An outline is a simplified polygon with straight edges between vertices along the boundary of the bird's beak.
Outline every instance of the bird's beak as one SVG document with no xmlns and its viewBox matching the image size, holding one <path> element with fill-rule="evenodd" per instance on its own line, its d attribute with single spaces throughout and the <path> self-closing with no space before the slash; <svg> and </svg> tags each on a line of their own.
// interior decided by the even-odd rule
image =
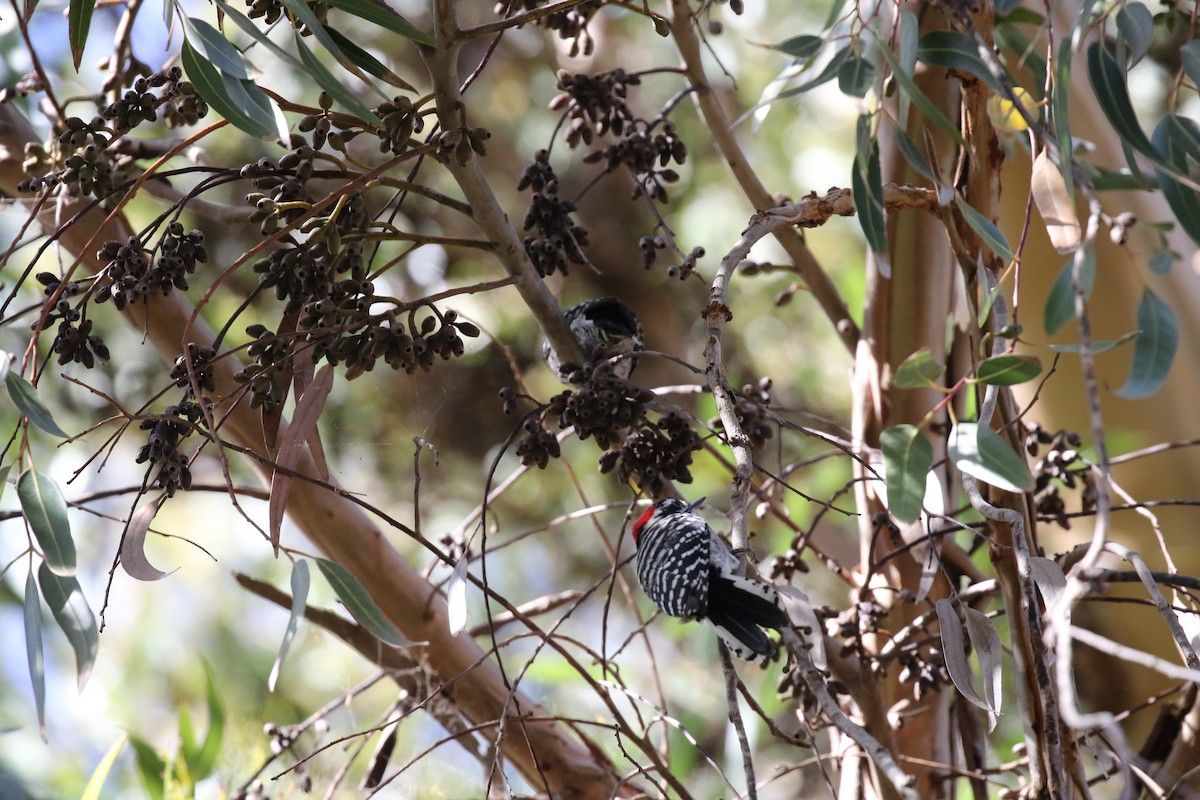
<svg viewBox="0 0 1200 800">
<path fill-rule="evenodd" d="M 701 507 L 706 500 L 706 497 L 703 497 L 695 501 L 694 501 L 687 506 L 687 512 L 690 513 L 694 512 L 697 508 Z"/>
</svg>

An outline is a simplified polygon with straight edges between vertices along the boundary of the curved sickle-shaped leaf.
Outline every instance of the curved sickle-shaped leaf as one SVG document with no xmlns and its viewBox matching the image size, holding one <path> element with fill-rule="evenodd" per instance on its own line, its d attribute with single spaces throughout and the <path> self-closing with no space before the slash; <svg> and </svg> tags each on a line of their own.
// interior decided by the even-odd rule
<svg viewBox="0 0 1200 800">
<path fill-rule="evenodd" d="M 991 357 L 983 360 L 976 369 L 976 380 L 986 385 L 1008 386 L 1020 384 L 1036 378 L 1042 371 L 1041 361 L 1035 356 L 1023 354 L 1013 354 Z"/>
<path fill-rule="evenodd" d="M 5 384 L 10 397 L 22 415 L 28 418 L 30 422 L 43 431 L 62 438 L 68 438 L 68 434 L 63 431 L 54 420 L 51 413 L 38 397 L 36 387 L 14 370 L 9 369 L 5 377 Z"/>
<path fill-rule="evenodd" d="M 920 38 L 918 53 L 919 60 L 932 65 L 969 73 L 981 80 L 996 94 L 1005 95 L 1005 90 L 981 57 L 975 39 L 969 34 L 959 31 L 940 30 L 929 32 Z"/>
<path fill-rule="evenodd" d="M 280 648 L 268 679 L 268 690 L 273 693 L 283 663 L 298 630 L 299 622 L 303 617 L 310 586 L 310 575 L 307 560 L 300 559 L 294 563 L 290 580 L 292 597 L 289 619 Z"/>
<path fill-rule="evenodd" d="M 989 427 L 971 423 L 957 423 L 952 430 L 948 444 L 948 453 L 953 463 L 964 473 L 1001 489 L 1019 493 L 1031 490 L 1034 483 L 1024 458 L 1011 449 L 999 435 Z"/>
<path fill-rule="evenodd" d="M 250 79 L 250 73 L 247 63 L 241 52 L 220 32 L 205 20 L 193 17 L 184 17 L 184 27 L 188 42 L 200 56 L 226 75 L 241 80 Z"/>
<path fill-rule="evenodd" d="M 1135 343 L 1132 370 L 1126 382 L 1116 393 L 1128 399 L 1139 399 L 1155 394 L 1166 379 L 1178 345 L 1178 332 L 1175 316 L 1168 305 L 1146 287 L 1143 292 L 1137 311 L 1138 326 L 1142 333 Z"/>
<path fill-rule="evenodd" d="M 348 12 L 360 18 L 398 34 L 419 44 L 434 47 L 438 43 L 427 34 L 415 27 L 381 0 L 326 0 L 328 5 Z"/>
<path fill-rule="evenodd" d="M 32 570 L 28 573 L 24 595 L 24 621 L 28 666 L 34 695 L 39 731 L 43 741 L 47 741 L 45 725 L 45 670 L 43 646 L 40 598 Z"/>
<path fill-rule="evenodd" d="M 51 479 L 28 468 L 18 479 L 18 494 L 23 512 L 42 550 L 46 565 L 58 575 L 71 577 L 76 571 L 76 553 L 71 533 L 66 503 L 56 483 Z"/>
<path fill-rule="evenodd" d="M 332 389 L 334 377 L 333 365 L 325 364 L 298 399 L 292 421 L 281 442 L 277 459 L 277 467 L 272 476 L 269 506 L 269 533 L 274 553 L 278 555 L 282 521 L 292 483 L 291 474 L 304 451 L 304 443 L 315 431 L 326 401 Z"/>
<path fill-rule="evenodd" d="M 884 277 L 890 277 L 890 262 L 888 256 L 887 237 L 879 147 L 870 134 L 871 116 L 862 114 L 858 121 L 858 149 L 851 176 L 852 194 L 859 222 L 876 261 L 877 268 Z"/>
<path fill-rule="evenodd" d="M 1061 254 L 1072 252 L 1078 247 L 1081 240 L 1081 228 L 1071 196 L 1062 173 L 1050 158 L 1047 150 L 1043 150 L 1033 162 L 1031 185 L 1034 201 L 1042 218 L 1052 245 Z"/>
<path fill-rule="evenodd" d="M 980 697 L 974 687 L 963 634 L 964 626 L 957 613 L 951 600 L 943 598 L 935 602 L 935 609 L 938 619 L 945 663 L 953 683 L 963 697 L 974 705 L 988 712 L 990 717 L 995 711 L 991 705 Z"/>
<path fill-rule="evenodd" d="M 83 52 L 87 42 L 92 17 L 95 5 L 95 0 L 70 0 L 68 12 L 69 40 L 74 67 L 78 71 L 81 63 Z"/>
<path fill-rule="evenodd" d="M 1043 323 L 1047 335 L 1053 335 L 1065 324 L 1075 318 L 1075 295 L 1073 275 L 1073 260 L 1068 260 L 1061 269 L 1048 295 L 1044 310 Z M 1094 250 L 1089 249 L 1085 254 L 1082 275 L 1086 295 L 1090 296 L 1095 281 L 1096 263 Z"/>
<path fill-rule="evenodd" d="M 277 134 L 274 114 L 269 100 L 252 81 L 235 79 L 218 70 L 195 51 L 186 40 L 181 47 L 181 63 L 190 81 L 204 100 L 223 117 L 238 128 L 254 137 L 265 138 Z"/>
<path fill-rule="evenodd" d="M 285 7 L 308 28 L 323 47 L 346 69 L 364 81 L 370 89 L 386 99 L 387 95 L 380 91 L 376 85 L 364 77 L 354 63 L 346 57 L 307 3 L 302 0 L 282 0 Z M 315 76 L 318 71 L 324 72 L 330 80 L 334 80 L 311 52 L 305 53 L 307 46 L 299 42 L 298 47 L 302 59 L 306 65 L 306 71 Z M 362 108 L 366 115 L 364 119 L 374 124 L 379 124 L 378 118 L 359 101 L 347 92 L 339 90 L 341 94 L 350 96 L 356 107 Z"/>
<path fill-rule="evenodd" d="M 116 759 L 128 738 L 128 734 L 122 733 L 110 747 L 92 773 L 79 800 L 101 800 L 101 791 Z"/>
<path fill-rule="evenodd" d="M 395 647 L 399 647 L 418 643 L 407 640 L 395 625 L 385 617 L 377 605 L 357 579 L 344 567 L 337 563 L 323 558 L 317 558 L 316 562 L 319 569 L 338 597 L 352 614 L 356 621 L 386 644 Z"/>
<path fill-rule="evenodd" d="M 405 91 L 415 91 L 415 87 L 401 78 L 387 66 L 336 29 L 327 25 L 326 29 L 328 33 L 348 59 L 371 75 Z"/>
<path fill-rule="evenodd" d="M 151 524 L 160 506 L 158 502 L 151 502 L 139 509 L 131 516 L 120 547 L 120 563 L 125 572 L 136 580 L 151 582 L 162 579 L 171 573 L 160 570 L 150 563 L 145 553 L 145 540 Z"/>
<path fill-rule="evenodd" d="M 926 477 L 933 463 L 933 450 L 928 440 L 915 425 L 896 425 L 885 429 L 879 437 L 884 460 L 889 512 L 899 521 L 909 523 L 919 519 L 926 488 Z"/>
<path fill-rule="evenodd" d="M 81 691 L 89 678 L 95 662 L 98 650 L 98 630 L 95 618 L 76 578 L 56 575 L 44 561 L 38 569 L 38 579 L 42 594 L 56 621 L 66 636 L 75 654 L 76 659 L 78 687 Z"/>
<path fill-rule="evenodd" d="M 299 32 L 294 32 L 294 40 L 306 73 L 310 76 L 337 101 L 364 121 L 372 125 L 380 125 L 381 121 L 374 112 L 353 94 L 345 89 L 339 80 L 330 73 L 313 52 L 304 42 Z"/>
<path fill-rule="evenodd" d="M 980 666 L 985 702 L 987 707 L 989 724 L 989 733 L 995 728 L 1001 708 L 1002 688 L 1002 652 L 1001 640 L 993 622 L 987 615 L 968 606 L 963 606 L 967 631 Z"/>
<path fill-rule="evenodd" d="M 1124 143 L 1130 147 L 1157 162 L 1160 156 L 1140 126 L 1135 115 L 1121 69 L 1100 43 L 1093 43 L 1087 50 L 1087 67 L 1091 84 L 1103 112 Z"/>
<path fill-rule="evenodd" d="M 956 197 L 956 202 L 962 213 L 964 219 L 990 250 L 1006 262 L 1011 262 L 1014 256 L 1011 247 L 1002 233 L 994 223 L 960 197 Z"/>
</svg>

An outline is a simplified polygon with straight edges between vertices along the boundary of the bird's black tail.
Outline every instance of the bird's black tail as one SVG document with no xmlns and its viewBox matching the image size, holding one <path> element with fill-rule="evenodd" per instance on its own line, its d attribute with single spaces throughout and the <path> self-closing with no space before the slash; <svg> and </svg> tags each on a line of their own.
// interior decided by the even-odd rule
<svg viewBox="0 0 1200 800">
<path fill-rule="evenodd" d="M 723 575 L 715 567 L 711 578 L 707 616 L 717 629 L 718 634 L 732 652 L 740 658 L 753 662 L 763 659 L 771 653 L 772 643 L 761 627 L 779 629 L 787 625 L 788 621 L 775 588 L 767 583 L 744 577 Z"/>
</svg>

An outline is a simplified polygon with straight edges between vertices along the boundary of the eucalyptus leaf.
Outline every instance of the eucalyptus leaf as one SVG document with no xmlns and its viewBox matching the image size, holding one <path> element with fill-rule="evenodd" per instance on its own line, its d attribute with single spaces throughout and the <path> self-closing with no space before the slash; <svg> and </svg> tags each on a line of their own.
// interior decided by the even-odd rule
<svg viewBox="0 0 1200 800">
<path fill-rule="evenodd" d="M 1006 262 L 1011 262 L 1014 256 L 1011 248 L 1007 240 L 995 224 L 959 196 L 957 203 L 962 213 L 964 219 L 990 250 Z"/>
<path fill-rule="evenodd" d="M 70 0 L 68 11 L 68 38 L 74 66 L 77 72 L 81 64 L 83 54 L 87 41 L 96 0 Z"/>
<path fill-rule="evenodd" d="M 976 369 L 976 380 L 983 384 L 1003 386 L 1017 385 L 1032 380 L 1042 373 L 1041 361 L 1035 356 L 1023 354 L 1011 354 L 991 357 L 983 360 Z"/>
<path fill-rule="evenodd" d="M 960 471 L 977 479 L 1007 491 L 1021 493 L 1031 490 L 1034 483 L 1024 458 L 1013 450 L 999 435 L 989 427 L 965 422 L 954 425 L 949 438 L 948 453 L 952 461 Z"/>
<path fill-rule="evenodd" d="M 437 46 L 437 42 L 427 34 L 417 28 L 396 12 L 382 0 L 324 0 L 328 5 L 348 12 L 357 17 L 398 34 L 416 43 L 432 47 Z"/>
<path fill-rule="evenodd" d="M 1151 46 L 1154 33 L 1154 23 L 1152 14 L 1144 4 L 1139 2 L 1130 2 L 1123 5 L 1117 12 L 1116 23 L 1119 35 L 1126 45 L 1128 58 L 1127 67 L 1132 67 L 1142 60 Z"/>
<path fill-rule="evenodd" d="M 911 523 L 919 519 L 926 488 L 926 477 L 934 461 L 932 446 L 920 429 L 912 425 L 895 425 L 885 429 L 879 437 L 884 460 L 889 512 L 900 522 Z"/>
<path fill-rule="evenodd" d="M 81 691 L 89 678 L 98 653 L 98 630 L 94 615 L 84 596 L 78 580 L 74 577 L 57 576 L 44 561 L 39 567 L 38 579 L 42 594 L 56 621 L 66 636 L 75 654 L 78 686 Z"/>
<path fill-rule="evenodd" d="M 1069 259 L 1061 269 L 1048 295 L 1043 314 L 1043 325 L 1047 335 L 1053 335 L 1069 321 L 1075 319 L 1075 295 L 1073 275 L 1074 261 Z M 1082 277 L 1086 296 L 1090 296 L 1095 281 L 1096 263 L 1094 250 L 1088 249 L 1084 258 Z"/>
<path fill-rule="evenodd" d="M 184 26 L 187 40 L 199 55 L 223 73 L 237 79 L 244 80 L 250 78 L 250 69 L 242 54 L 224 35 L 205 20 L 193 17 L 184 17 Z"/>
<path fill-rule="evenodd" d="M 892 383 L 894 387 L 903 389 L 924 388 L 937 385 L 938 381 L 945 371 L 945 365 L 935 360 L 928 347 L 921 349 L 907 357 L 897 368 L 893 377 Z"/>
<path fill-rule="evenodd" d="M 927 33 L 919 39 L 918 59 L 928 64 L 969 73 L 982 81 L 997 95 L 1005 96 L 1005 89 L 993 74 L 981 57 L 974 37 L 964 32 L 948 30 L 938 30 Z"/>
<path fill-rule="evenodd" d="M 268 691 L 274 692 L 281 669 L 298 630 L 299 622 L 303 618 L 311 581 L 307 560 L 297 559 L 293 566 L 290 580 L 292 597 L 289 619 L 281 645 L 268 679 Z"/>
<path fill-rule="evenodd" d="M 185 41 L 181 48 L 180 61 L 189 79 L 200 96 L 219 114 L 241 130 L 257 138 L 265 138 L 277 134 L 274 116 L 270 109 L 270 103 L 260 89 L 251 81 L 240 81 L 222 73 L 200 55 Z M 267 114 L 262 113 L 262 104 L 249 101 L 252 95 L 259 95 L 267 105 Z"/>
<path fill-rule="evenodd" d="M 63 576 L 73 576 L 76 571 L 76 552 L 71 532 L 66 502 L 57 484 L 50 478 L 31 469 L 26 469 L 19 477 L 17 487 L 18 495 L 23 513 L 41 548 L 46 565 L 57 574 Z"/>
<path fill-rule="evenodd" d="M 15 370 L 9 369 L 5 377 L 5 384 L 10 397 L 20 413 L 28 419 L 33 425 L 46 432 L 62 438 L 68 438 L 68 434 L 59 427 L 48 408 L 42 403 L 38 396 L 37 389 Z"/>
<path fill-rule="evenodd" d="M 1087 65 L 1089 77 L 1097 100 L 1103 112 L 1123 142 L 1131 148 L 1155 161 L 1159 160 L 1159 154 L 1140 126 L 1132 105 L 1122 71 L 1113 58 L 1100 43 L 1092 43 L 1087 50 Z"/>
<path fill-rule="evenodd" d="M 32 685 L 39 731 L 43 741 L 47 740 L 45 724 L 45 667 L 42 637 L 42 626 L 40 598 L 32 570 L 27 575 L 24 596 L 24 624 L 28 667 Z"/>
<path fill-rule="evenodd" d="M 1178 345 L 1179 337 L 1175 316 L 1170 307 L 1147 286 L 1143 292 L 1137 311 L 1137 322 L 1142 334 L 1136 341 L 1131 372 L 1125 384 L 1115 392 L 1126 399 L 1141 399 L 1155 394 L 1167 378 Z"/>
<path fill-rule="evenodd" d="M 800 61 L 806 61 L 816 56 L 826 42 L 822 37 L 805 34 L 792 37 L 771 47 Z"/>
<path fill-rule="evenodd" d="M 395 647 L 415 644 L 405 638 L 392 622 L 386 618 L 375 602 L 356 578 L 346 568 L 335 562 L 319 557 L 316 562 L 319 569 L 338 597 L 354 617 L 356 621 L 386 644 Z"/>
</svg>

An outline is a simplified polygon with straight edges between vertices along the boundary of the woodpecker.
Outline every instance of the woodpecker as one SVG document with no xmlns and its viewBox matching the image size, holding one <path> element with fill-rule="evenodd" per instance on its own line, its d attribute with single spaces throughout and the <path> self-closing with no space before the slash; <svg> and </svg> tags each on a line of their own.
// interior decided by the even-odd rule
<svg viewBox="0 0 1200 800">
<path fill-rule="evenodd" d="M 771 584 L 736 574 L 739 559 L 694 510 L 705 500 L 686 504 L 676 499 L 663 499 L 644 511 L 631 528 L 637 551 L 637 577 L 644 591 L 662 612 L 686 621 L 704 619 L 711 621 L 721 639 L 736 656 L 751 662 L 763 661 L 771 653 L 772 643 L 762 627 L 780 629 L 789 624 L 778 594 Z"/>
<path fill-rule="evenodd" d="M 580 346 L 590 366 L 596 366 L 614 356 L 637 352 L 643 348 L 643 332 L 638 318 L 628 305 L 614 297 L 600 297 L 584 301 L 566 310 L 563 315 Z M 542 342 L 542 357 L 561 382 L 569 385 L 573 369 L 561 362 L 548 341 Z M 612 366 L 611 373 L 622 379 L 627 379 L 636 366 L 636 357 L 623 357 Z"/>
</svg>

